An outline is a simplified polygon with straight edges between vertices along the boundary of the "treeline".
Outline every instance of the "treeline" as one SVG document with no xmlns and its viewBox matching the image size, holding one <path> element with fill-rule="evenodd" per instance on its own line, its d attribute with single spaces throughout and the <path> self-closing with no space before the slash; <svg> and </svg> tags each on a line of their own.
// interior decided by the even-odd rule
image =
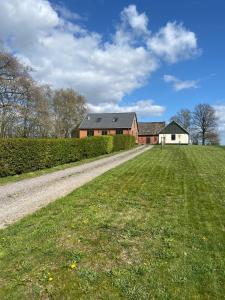
<svg viewBox="0 0 225 300">
<path fill-rule="evenodd" d="M 72 89 L 61 90 L 53 90 L 49 85 L 41 85 L 32 78 L 30 70 L 24 66 L 13 56 L 3 50 L 0 50 L 0 137 L 35 137 L 39 138 L 54 137 L 70 137 L 73 130 L 75 130 L 80 123 L 86 111 L 86 99 Z"/>
<path fill-rule="evenodd" d="M 216 117 L 216 113 L 214 108 L 208 104 L 198 104 L 193 111 L 187 109 L 183 109 L 179 111 L 176 115 L 171 118 L 171 122 L 173 119 L 189 131 L 192 143 L 195 144 L 199 144 L 206 145 L 204 144 L 216 145 L 220 143 L 219 135 L 218 130 L 218 121 Z"/>
</svg>

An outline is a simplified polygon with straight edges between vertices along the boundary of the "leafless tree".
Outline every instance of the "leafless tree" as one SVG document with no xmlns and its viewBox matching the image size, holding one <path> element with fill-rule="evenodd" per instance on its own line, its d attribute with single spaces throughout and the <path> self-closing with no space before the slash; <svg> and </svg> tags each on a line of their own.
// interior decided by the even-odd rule
<svg viewBox="0 0 225 300">
<path fill-rule="evenodd" d="M 53 136 L 60 137 L 70 137 L 72 130 L 78 126 L 82 119 L 86 110 L 86 99 L 77 93 L 72 89 L 53 91 L 48 85 L 44 86 L 37 83 L 31 76 L 29 70 L 25 67 L 13 56 L 0 48 L 0 137 L 49 137 Z"/>
<path fill-rule="evenodd" d="M 72 89 L 67 89 L 65 90 L 61 89 L 56 91 L 53 100 L 53 105 L 55 117 L 55 135 L 58 137 L 70 137 L 73 129 L 79 125 L 86 111 L 86 99 L 82 96 L 77 93 Z"/>
<path fill-rule="evenodd" d="M 220 139 L 219 134 L 216 130 L 215 132 L 211 132 L 206 134 L 206 143 L 210 145 L 219 145 L 220 143 Z"/>
<path fill-rule="evenodd" d="M 176 115 L 171 118 L 171 121 L 175 121 L 184 127 L 185 129 L 190 130 L 191 124 L 191 111 L 188 109 L 181 109 Z"/>
<path fill-rule="evenodd" d="M 7 136 L 12 134 L 12 122 L 14 122 L 16 118 L 16 114 L 15 109 L 18 99 L 22 95 L 22 91 L 18 83 L 18 81 L 20 78 L 28 76 L 27 70 L 19 63 L 15 57 L 8 53 L 3 50 L 0 50 L 0 136 Z"/>
<path fill-rule="evenodd" d="M 53 115 L 52 98 L 53 92 L 49 86 L 45 85 L 46 86 L 41 86 L 36 88 L 35 99 L 35 105 L 34 109 L 35 113 L 35 117 L 33 129 L 33 134 L 31 134 L 35 137 L 40 137 L 42 138 L 49 137 L 53 136 L 54 132 L 54 120 Z"/>
<path fill-rule="evenodd" d="M 215 134 L 217 131 L 217 121 L 214 108 L 208 104 L 200 104 L 196 106 L 192 115 L 192 122 L 196 133 L 200 135 L 202 143 L 202 145 L 206 145 L 206 138 L 211 134 Z"/>
</svg>

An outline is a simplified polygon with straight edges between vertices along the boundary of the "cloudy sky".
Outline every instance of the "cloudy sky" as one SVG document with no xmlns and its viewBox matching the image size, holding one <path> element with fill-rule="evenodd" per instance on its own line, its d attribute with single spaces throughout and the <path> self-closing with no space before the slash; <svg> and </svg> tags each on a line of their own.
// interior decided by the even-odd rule
<svg viewBox="0 0 225 300">
<path fill-rule="evenodd" d="M 0 38 L 9 51 L 13 52 L 21 61 L 33 68 L 33 76 L 41 82 L 47 83 L 56 88 L 65 87 L 71 87 L 87 97 L 89 109 L 96 112 L 108 111 L 137 111 L 139 120 L 167 120 L 181 108 L 193 109 L 196 104 L 205 102 L 209 103 L 215 107 L 219 120 L 221 136 L 225 143 L 225 90 L 224 86 L 225 72 L 225 25 L 224 20 L 225 0 L 190 0 L 186 1 L 174 0 L 169 1 L 161 0 L 138 0 L 134 1 L 116 0 L 66 0 L 62 1 L 38 0 L 0 0 Z"/>
</svg>

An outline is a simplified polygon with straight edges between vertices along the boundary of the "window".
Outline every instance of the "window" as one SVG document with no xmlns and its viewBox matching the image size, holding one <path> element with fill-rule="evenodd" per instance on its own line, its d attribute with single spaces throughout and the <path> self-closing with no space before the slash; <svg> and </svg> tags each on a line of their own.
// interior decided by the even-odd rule
<svg viewBox="0 0 225 300">
<path fill-rule="evenodd" d="M 97 123 L 101 122 L 102 118 L 98 117 L 96 120 L 96 122 L 99 122 Z"/>
<path fill-rule="evenodd" d="M 92 129 L 88 129 L 87 132 L 87 136 L 89 137 L 94 136 L 94 130 Z"/>
<path fill-rule="evenodd" d="M 106 130 L 102 130 L 102 135 L 107 135 L 108 133 L 108 131 Z"/>
<path fill-rule="evenodd" d="M 123 134 L 123 129 L 116 129 L 116 134 L 118 135 L 119 134 Z"/>
<path fill-rule="evenodd" d="M 176 135 L 174 134 L 171 135 L 171 140 L 174 141 L 176 140 Z"/>
<path fill-rule="evenodd" d="M 117 122 L 118 118 L 116 117 L 117 118 L 113 118 L 113 122 Z"/>
</svg>

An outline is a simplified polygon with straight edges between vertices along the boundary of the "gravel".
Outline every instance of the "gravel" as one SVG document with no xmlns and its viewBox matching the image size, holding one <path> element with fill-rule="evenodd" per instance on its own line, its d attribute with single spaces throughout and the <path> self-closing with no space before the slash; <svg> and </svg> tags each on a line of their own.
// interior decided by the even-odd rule
<svg viewBox="0 0 225 300">
<path fill-rule="evenodd" d="M 22 180 L 15 183 L 10 183 L 0 187 L 0 229 L 20 219 L 26 215 L 32 213 L 51 202 L 70 193 L 74 190 L 109 170 L 127 161 L 152 148 L 152 146 L 140 146 L 134 149 L 104 158 L 95 161 L 52 173 L 29 179 Z"/>
</svg>

